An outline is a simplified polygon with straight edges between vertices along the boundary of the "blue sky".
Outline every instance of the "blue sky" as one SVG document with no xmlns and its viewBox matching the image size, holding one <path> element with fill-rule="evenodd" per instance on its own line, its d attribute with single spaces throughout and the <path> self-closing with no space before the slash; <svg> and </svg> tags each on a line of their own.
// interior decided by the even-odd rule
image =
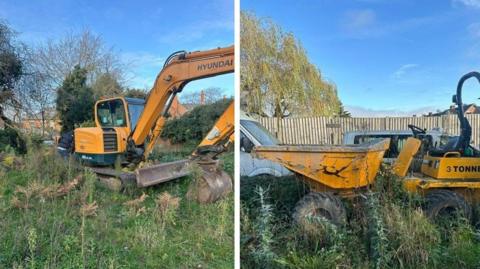
<svg viewBox="0 0 480 269">
<path fill-rule="evenodd" d="M 327 0 L 267 1 L 241 0 L 241 9 L 254 12 L 257 16 L 270 18 L 286 30 L 294 33 L 304 46 L 312 62 L 318 66 L 326 78 L 336 83 L 341 100 L 354 115 L 408 115 L 448 108 L 451 104 L 451 96 L 454 92 L 460 76 L 472 70 L 480 70 L 480 0 L 350 0 L 341 1 Z M 475 102 L 479 105 L 480 89 L 479 83 L 467 82 L 465 86 L 464 102 Z"/>
<path fill-rule="evenodd" d="M 113 47 L 130 66 L 131 77 L 128 82 L 129 86 L 142 88 L 151 87 L 166 58 L 173 52 L 179 50 L 191 51 L 232 45 L 234 41 L 234 9 L 233 0 L 227 0 L 191 1 L 187 0 L 177 1 L 147 1 L 95 1 L 51 0 L 34 1 L 24 0 L 0 0 L 0 18 L 6 20 L 14 29 L 20 33 L 19 38 L 31 45 L 42 43 L 50 39 L 57 39 L 69 32 L 78 32 L 88 29 L 102 36 L 106 44 Z M 192 82 L 187 85 L 183 92 L 190 92 L 209 87 L 219 87 L 223 89 L 225 94 L 229 96 L 234 95 L 233 73 Z"/>
</svg>

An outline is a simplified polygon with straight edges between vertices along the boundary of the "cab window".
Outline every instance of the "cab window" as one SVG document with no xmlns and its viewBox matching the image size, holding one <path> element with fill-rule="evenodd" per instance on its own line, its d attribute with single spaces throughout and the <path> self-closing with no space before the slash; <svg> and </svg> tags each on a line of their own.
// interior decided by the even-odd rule
<svg viewBox="0 0 480 269">
<path fill-rule="evenodd" d="M 122 100 L 118 99 L 113 99 L 115 100 L 110 100 L 102 102 L 97 105 L 97 115 L 98 121 L 102 127 L 123 127 L 127 126 L 125 109 Z"/>
<path fill-rule="evenodd" d="M 245 128 L 248 130 L 248 131 L 260 144 L 265 146 L 274 145 L 280 144 L 278 140 L 264 127 L 259 123 L 254 121 L 246 120 L 240 120 L 240 124 Z"/>
</svg>

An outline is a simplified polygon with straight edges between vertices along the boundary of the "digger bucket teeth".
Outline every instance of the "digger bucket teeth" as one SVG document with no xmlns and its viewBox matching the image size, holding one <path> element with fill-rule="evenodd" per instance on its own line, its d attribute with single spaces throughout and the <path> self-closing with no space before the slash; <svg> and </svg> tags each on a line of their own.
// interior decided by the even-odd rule
<svg viewBox="0 0 480 269">
<path fill-rule="evenodd" d="M 190 160 L 181 160 L 172 162 L 155 165 L 150 167 L 142 168 L 136 170 L 136 175 L 137 185 L 140 187 L 146 187 L 154 185 L 172 180 L 186 176 L 190 174 L 189 167 Z"/>
</svg>

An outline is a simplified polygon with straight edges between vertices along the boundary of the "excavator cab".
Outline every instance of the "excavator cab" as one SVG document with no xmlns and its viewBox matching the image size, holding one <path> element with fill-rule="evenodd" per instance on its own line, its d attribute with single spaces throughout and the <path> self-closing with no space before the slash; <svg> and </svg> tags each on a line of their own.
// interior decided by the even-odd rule
<svg viewBox="0 0 480 269">
<path fill-rule="evenodd" d="M 84 128 L 76 128 L 74 133 L 75 149 L 75 154 L 77 158 L 90 165 L 97 165 L 104 166 L 114 164 L 119 158 L 122 162 L 125 158 L 124 154 L 126 150 L 128 137 L 134 129 L 144 108 L 145 100 L 138 98 L 131 98 L 117 97 L 98 101 L 95 105 L 94 113 L 96 127 Z"/>
<path fill-rule="evenodd" d="M 140 98 L 124 98 L 120 97 L 105 100 L 97 101 L 95 108 L 95 117 L 96 125 L 102 128 L 127 127 L 131 130 L 133 130 L 138 122 L 141 114 L 144 108 L 145 100 Z"/>
</svg>

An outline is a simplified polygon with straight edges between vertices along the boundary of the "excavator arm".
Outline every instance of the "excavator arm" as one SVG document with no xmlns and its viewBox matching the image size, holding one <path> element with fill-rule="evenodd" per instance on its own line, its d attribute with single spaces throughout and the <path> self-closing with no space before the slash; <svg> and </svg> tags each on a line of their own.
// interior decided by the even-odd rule
<svg viewBox="0 0 480 269">
<path fill-rule="evenodd" d="M 190 81 L 201 79 L 223 74 L 234 72 L 234 46 L 210 50 L 193 52 L 188 53 L 183 51 L 177 52 L 168 57 L 162 70 L 157 77 L 153 87 L 146 101 L 144 109 L 134 130 L 129 138 L 127 151 L 129 156 L 135 160 L 144 159 L 152 149 L 163 128 L 168 111 L 173 100 L 176 94 L 182 91 L 183 87 Z"/>
<path fill-rule="evenodd" d="M 154 165 L 149 167 L 136 169 L 136 176 L 137 186 L 144 187 L 150 186 L 185 176 L 191 174 L 191 168 L 194 163 L 201 169 L 201 180 L 207 184 L 202 184 L 198 187 L 195 195 L 199 201 L 206 202 L 214 201 L 226 195 L 232 189 L 232 185 L 230 177 L 218 167 L 218 161 L 215 157 L 226 150 L 228 146 L 234 141 L 234 103 L 233 100 L 215 123 L 213 127 L 197 147 L 189 159 L 182 160 Z"/>
<path fill-rule="evenodd" d="M 234 101 L 232 101 L 227 108 L 218 119 L 212 128 L 209 132 L 200 143 L 192 155 L 195 156 L 203 155 L 212 152 L 216 155 L 224 151 L 230 144 L 234 142 Z"/>
</svg>

